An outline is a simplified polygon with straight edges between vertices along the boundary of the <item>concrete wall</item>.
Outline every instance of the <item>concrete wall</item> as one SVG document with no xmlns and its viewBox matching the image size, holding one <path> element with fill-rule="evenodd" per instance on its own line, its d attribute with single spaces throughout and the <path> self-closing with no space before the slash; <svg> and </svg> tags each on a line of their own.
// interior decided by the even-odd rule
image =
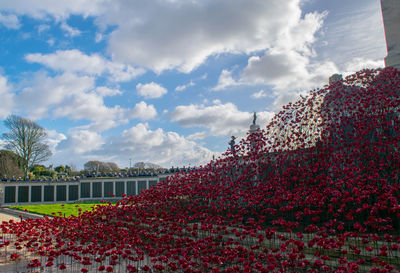
<svg viewBox="0 0 400 273">
<path fill-rule="evenodd" d="M 26 182 L 22 181 L 8 182 L 0 182 L 0 205 L 4 206 L 20 204 L 62 203 L 97 200 L 102 200 L 117 199 L 121 198 L 123 194 L 132 195 L 139 195 L 143 190 L 148 189 L 166 178 L 167 175 L 160 175 L 158 176 L 134 177 L 116 177 L 106 178 L 84 179 L 77 181 L 66 182 L 62 181 L 54 182 Z"/>
<path fill-rule="evenodd" d="M 400 0 L 381 0 L 381 5 L 385 31 L 386 38 L 386 42 L 388 54 L 385 60 L 385 66 L 393 66 L 400 70 Z"/>
</svg>

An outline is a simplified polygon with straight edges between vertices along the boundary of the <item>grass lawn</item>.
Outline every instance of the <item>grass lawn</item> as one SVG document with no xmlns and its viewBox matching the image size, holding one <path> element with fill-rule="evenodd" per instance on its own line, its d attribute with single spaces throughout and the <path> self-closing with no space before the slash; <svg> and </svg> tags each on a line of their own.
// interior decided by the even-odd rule
<svg viewBox="0 0 400 273">
<path fill-rule="evenodd" d="M 73 215 L 77 216 L 79 214 L 79 210 L 84 211 L 92 210 L 92 208 L 98 205 L 107 205 L 107 203 L 67 203 L 65 204 L 60 203 L 56 204 L 45 204 L 35 205 L 13 206 L 9 206 L 13 209 L 23 210 L 44 215 L 53 216 L 69 217 L 69 216 Z"/>
</svg>

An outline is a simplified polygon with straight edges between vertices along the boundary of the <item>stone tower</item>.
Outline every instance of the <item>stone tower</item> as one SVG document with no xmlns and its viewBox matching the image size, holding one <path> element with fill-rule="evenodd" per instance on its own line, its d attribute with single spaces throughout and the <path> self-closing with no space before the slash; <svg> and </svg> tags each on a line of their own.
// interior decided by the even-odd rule
<svg viewBox="0 0 400 273">
<path fill-rule="evenodd" d="M 400 69 L 400 0 L 381 0 L 381 6 L 383 18 L 386 40 L 388 54 L 385 59 L 385 63 L 386 67 L 391 66 Z"/>
</svg>

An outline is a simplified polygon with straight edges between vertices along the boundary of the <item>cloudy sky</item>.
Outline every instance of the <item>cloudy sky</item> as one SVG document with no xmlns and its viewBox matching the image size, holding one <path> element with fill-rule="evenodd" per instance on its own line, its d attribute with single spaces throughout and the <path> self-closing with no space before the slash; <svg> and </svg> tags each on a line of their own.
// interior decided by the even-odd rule
<svg viewBox="0 0 400 273">
<path fill-rule="evenodd" d="M 381 67 L 386 53 L 385 39 L 379 0 L 145 0 L 73 0 L 69 1 L 25 0 L 1 0 L 0 8 L 0 119 L 4 120 L 11 113 L 34 120 L 48 131 L 48 140 L 54 156 L 45 164 L 74 164 L 79 170 L 87 160 L 114 161 L 121 167 L 128 167 L 130 162 L 147 161 L 160 164 L 165 167 L 202 164 L 226 150 L 231 135 L 244 136 L 252 121 L 252 112 L 258 112 L 258 122 L 262 128 L 283 105 L 314 88 L 324 86 L 332 73 L 350 73 L 366 67 Z M 0 134 L 8 131 L 1 123 Z"/>
</svg>

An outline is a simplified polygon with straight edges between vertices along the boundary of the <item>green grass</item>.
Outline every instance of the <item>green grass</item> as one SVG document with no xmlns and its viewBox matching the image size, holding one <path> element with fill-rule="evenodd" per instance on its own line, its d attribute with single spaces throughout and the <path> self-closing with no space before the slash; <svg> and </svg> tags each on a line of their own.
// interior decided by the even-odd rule
<svg viewBox="0 0 400 273">
<path fill-rule="evenodd" d="M 34 213 L 51 216 L 55 216 L 68 217 L 72 215 L 78 216 L 80 208 L 82 212 L 85 211 L 92 210 L 92 208 L 98 205 L 107 205 L 107 203 L 71 203 L 63 204 L 59 203 L 57 204 L 48 204 L 34 205 L 14 206 L 10 206 L 10 208 L 24 211 L 28 211 Z"/>
</svg>

